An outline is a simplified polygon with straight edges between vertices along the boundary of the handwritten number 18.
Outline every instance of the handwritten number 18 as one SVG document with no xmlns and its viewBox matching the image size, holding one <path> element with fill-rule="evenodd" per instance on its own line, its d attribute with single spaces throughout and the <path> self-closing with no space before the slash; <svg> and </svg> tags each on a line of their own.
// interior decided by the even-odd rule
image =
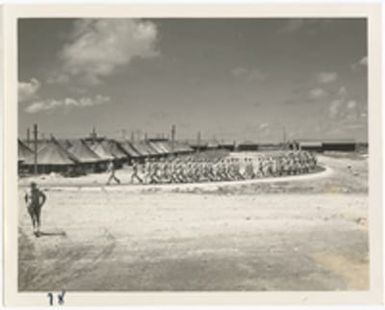
<svg viewBox="0 0 385 310">
<path fill-rule="evenodd" d="M 59 305 L 63 305 L 64 303 L 64 299 L 65 291 L 61 291 L 63 292 L 57 294 L 57 298 L 58 302 Z M 49 300 L 49 305 L 52 306 L 54 305 L 54 294 L 51 292 L 50 291 L 47 295 L 47 296 Z"/>
</svg>

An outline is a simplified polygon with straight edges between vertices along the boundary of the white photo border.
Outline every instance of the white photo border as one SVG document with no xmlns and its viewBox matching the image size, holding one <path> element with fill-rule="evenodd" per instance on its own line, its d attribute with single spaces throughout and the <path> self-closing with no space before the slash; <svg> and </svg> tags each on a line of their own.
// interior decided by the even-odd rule
<svg viewBox="0 0 385 310">
<path fill-rule="evenodd" d="M 77 17 L 116 18 L 248 18 L 367 18 L 368 28 L 368 87 L 369 177 L 369 215 L 370 287 L 368 291 L 347 291 L 245 292 L 67 292 L 66 297 L 66 305 L 86 306 L 95 305 L 100 306 L 182 304 L 186 305 L 199 304 L 212 305 L 281 304 L 379 304 L 383 302 L 382 196 L 382 187 L 381 88 L 381 4 L 296 4 L 258 3 L 256 4 L 154 4 L 137 5 L 133 4 L 113 5 L 7 5 L 3 6 L 4 54 L 4 70 L 5 74 L 4 97 L 4 201 L 4 242 L 3 246 L 4 260 L 4 300 L 6 305 L 19 306 L 47 306 L 47 292 L 19 293 L 17 286 L 18 236 L 17 175 L 17 117 L 18 113 L 17 96 L 17 19 L 22 18 L 73 18 Z"/>
</svg>

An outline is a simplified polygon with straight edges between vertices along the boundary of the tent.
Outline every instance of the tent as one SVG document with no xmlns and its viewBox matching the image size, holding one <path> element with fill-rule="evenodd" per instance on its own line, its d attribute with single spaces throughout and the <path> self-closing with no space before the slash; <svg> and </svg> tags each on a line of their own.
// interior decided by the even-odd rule
<svg viewBox="0 0 385 310">
<path fill-rule="evenodd" d="M 45 146 L 38 151 L 37 156 L 37 160 L 38 172 L 40 173 L 61 172 L 65 172 L 76 166 L 80 161 L 72 154 L 64 148 L 52 137 L 51 141 L 47 142 Z M 34 162 L 34 156 L 33 154 L 25 159 L 24 164 L 28 166 L 31 171 L 33 170 Z"/>
<path fill-rule="evenodd" d="M 143 156 L 137 151 L 133 148 L 129 141 L 127 141 L 123 140 L 125 141 L 120 141 L 118 142 L 121 148 L 125 149 L 124 150 L 129 156 L 130 157 L 136 159 L 134 158 L 139 158 Z"/>
<path fill-rule="evenodd" d="M 34 152 L 22 142 L 20 141 L 22 140 L 18 139 L 18 161 L 24 162 L 27 157 L 33 156 Z"/>
<path fill-rule="evenodd" d="M 172 143 L 168 140 L 163 140 L 161 141 L 157 141 L 155 142 L 157 146 L 164 150 L 169 154 L 174 154 L 175 152 L 172 147 Z"/>
<path fill-rule="evenodd" d="M 72 146 L 68 150 L 78 158 L 81 164 L 83 172 L 96 172 L 105 170 L 107 166 L 107 160 L 102 159 L 88 146 L 84 140 L 78 139 L 80 140 L 72 140 L 71 142 Z"/>
<path fill-rule="evenodd" d="M 61 146 L 66 149 L 68 149 L 72 146 L 72 142 L 68 139 L 56 139 L 56 140 L 60 145 Z"/>
<path fill-rule="evenodd" d="M 68 148 L 68 151 L 77 157 L 81 163 L 94 163 L 102 161 L 100 157 L 93 151 L 89 148 L 89 147 L 83 140 L 79 139 L 80 140 L 72 141 L 71 147 Z"/>
<path fill-rule="evenodd" d="M 166 152 L 150 141 L 146 141 L 146 146 L 151 150 L 153 155 L 157 157 L 161 157 L 168 154 Z"/>
<path fill-rule="evenodd" d="M 51 140 L 44 139 L 40 139 L 36 141 L 38 151 L 45 147 L 50 141 Z M 33 151 L 34 149 L 34 142 L 33 140 L 29 140 L 23 139 L 25 140 L 21 140 L 21 141 L 24 145 L 28 147 Z"/>
<path fill-rule="evenodd" d="M 106 139 L 100 142 L 100 143 L 115 159 L 120 160 L 126 159 L 128 156 L 128 155 L 124 150 L 124 149 L 120 147 L 120 146 L 117 142 L 113 140 L 108 140 Z"/>
<path fill-rule="evenodd" d="M 147 146 L 146 143 L 137 141 L 131 143 L 132 147 L 140 154 L 144 157 L 154 157 L 154 155 L 156 155 L 155 151 Z"/>
<path fill-rule="evenodd" d="M 87 144 L 93 152 L 97 154 L 100 159 L 104 161 L 114 160 L 115 158 L 103 144 L 98 142 L 94 143 L 89 142 Z"/>
<path fill-rule="evenodd" d="M 162 155 L 166 155 L 171 154 L 171 152 L 168 148 L 164 147 L 160 141 L 151 141 L 147 143 L 159 154 Z"/>
</svg>

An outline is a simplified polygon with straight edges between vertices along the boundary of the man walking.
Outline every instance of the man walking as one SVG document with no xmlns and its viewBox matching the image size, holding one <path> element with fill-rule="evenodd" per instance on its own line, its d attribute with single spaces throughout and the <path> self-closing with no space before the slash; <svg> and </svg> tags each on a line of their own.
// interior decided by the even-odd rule
<svg viewBox="0 0 385 310">
<path fill-rule="evenodd" d="M 143 182 L 142 178 L 139 177 L 138 172 L 138 166 L 136 161 L 134 161 L 133 164 L 132 168 L 131 183 L 134 184 L 134 180 L 136 180 L 140 183 L 144 183 Z"/>
<path fill-rule="evenodd" d="M 41 220 L 40 222 L 41 210 L 42 206 L 45 204 L 46 200 L 46 196 L 42 191 L 38 189 L 36 183 L 31 181 L 30 188 L 26 193 L 24 198 L 25 202 L 27 205 L 27 209 L 32 221 L 33 228 L 33 232 L 36 237 L 40 237 L 40 232 Z"/>
<path fill-rule="evenodd" d="M 107 172 L 111 173 L 110 174 L 107 183 L 107 185 L 110 185 L 110 182 L 113 180 L 119 184 L 121 183 L 119 179 L 115 176 L 116 169 L 113 161 L 112 160 L 108 163 Z"/>
</svg>

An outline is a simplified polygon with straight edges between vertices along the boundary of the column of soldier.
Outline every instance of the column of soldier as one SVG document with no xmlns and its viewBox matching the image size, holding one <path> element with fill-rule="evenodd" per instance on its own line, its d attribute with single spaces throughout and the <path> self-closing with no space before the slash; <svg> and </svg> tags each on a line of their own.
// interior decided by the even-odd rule
<svg viewBox="0 0 385 310">
<path fill-rule="evenodd" d="M 143 164 L 133 162 L 133 171 L 131 177 L 131 183 L 157 184 L 172 183 L 191 183 L 204 182 L 227 181 L 243 180 L 259 178 L 301 174 L 308 173 L 315 168 L 317 164 L 317 160 L 314 154 L 306 151 L 293 151 L 291 152 L 279 152 L 268 154 L 262 154 L 255 158 L 247 157 L 243 159 L 232 157 L 219 157 L 207 158 L 199 156 L 176 157 L 172 158 L 149 159 Z"/>
</svg>

